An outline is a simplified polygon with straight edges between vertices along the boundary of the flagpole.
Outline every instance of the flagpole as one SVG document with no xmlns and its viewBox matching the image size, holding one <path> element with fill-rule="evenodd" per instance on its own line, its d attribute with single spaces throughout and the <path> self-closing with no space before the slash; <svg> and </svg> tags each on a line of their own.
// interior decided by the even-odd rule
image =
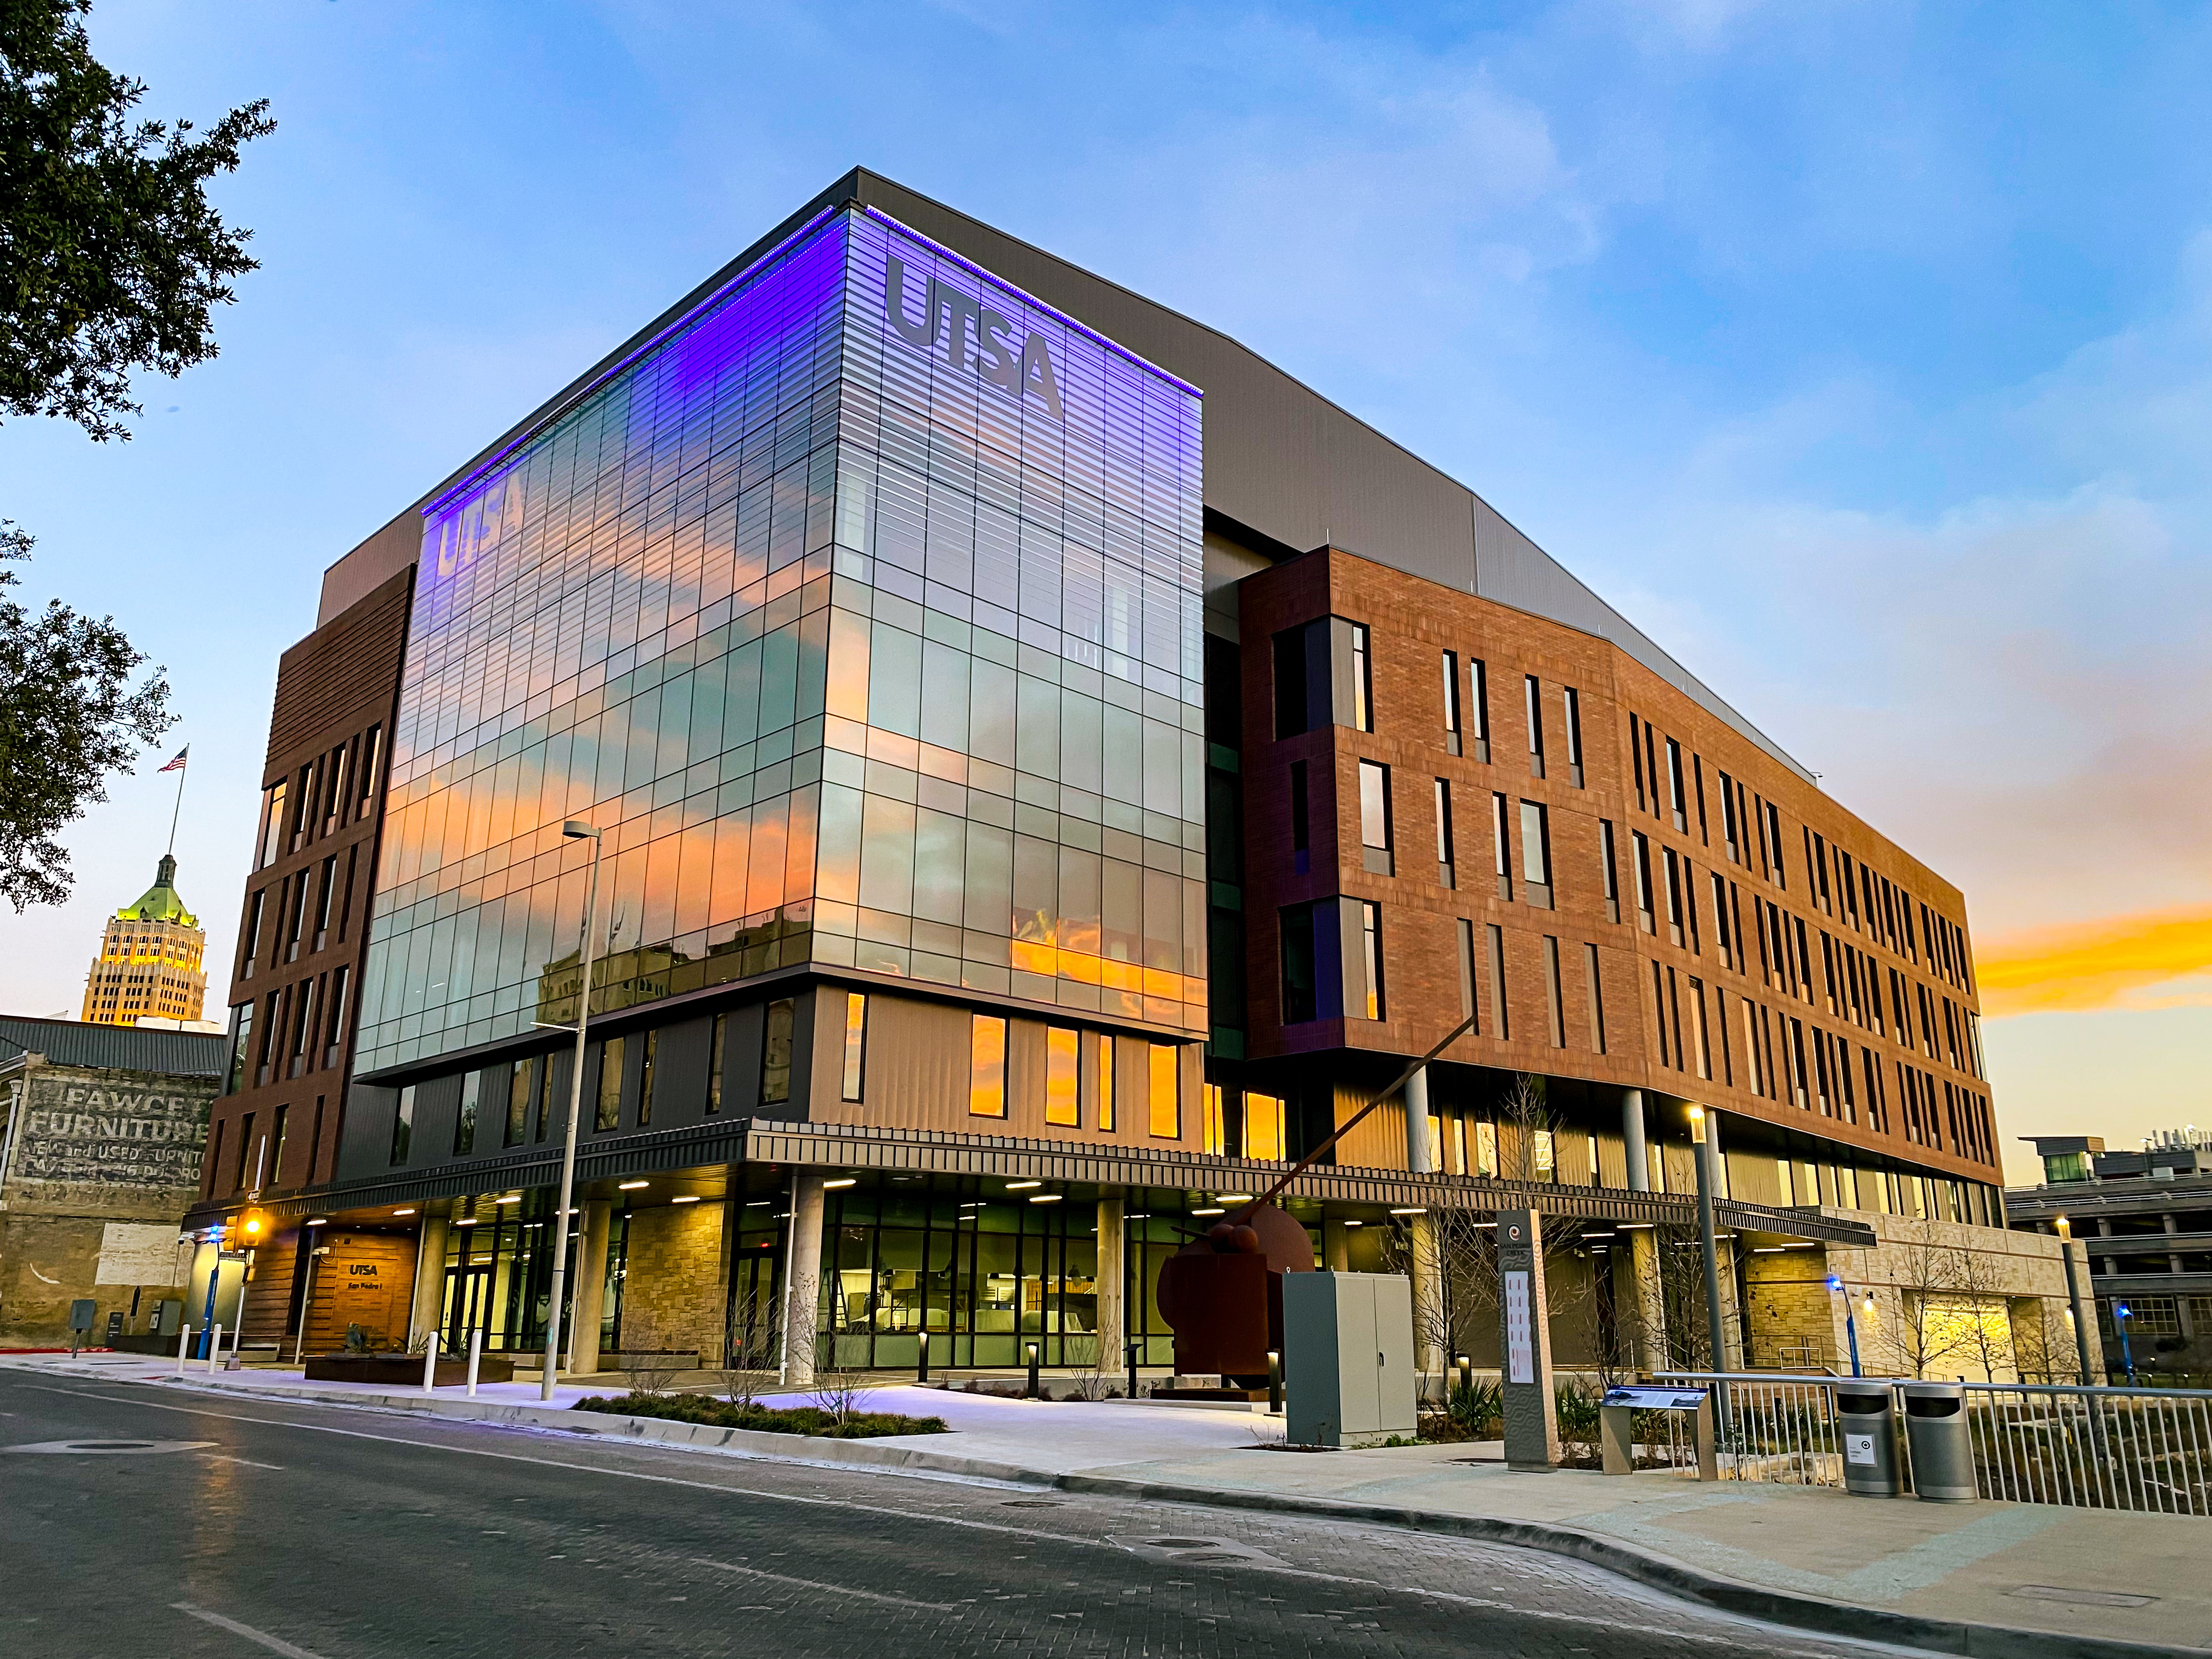
<svg viewBox="0 0 2212 1659">
<path fill-rule="evenodd" d="M 189 765 L 179 765 L 176 799 L 173 812 L 173 823 L 166 853 L 173 856 L 174 838 L 180 816 L 182 791 Z M 179 757 L 180 761 L 188 752 L 188 747 Z"/>
</svg>

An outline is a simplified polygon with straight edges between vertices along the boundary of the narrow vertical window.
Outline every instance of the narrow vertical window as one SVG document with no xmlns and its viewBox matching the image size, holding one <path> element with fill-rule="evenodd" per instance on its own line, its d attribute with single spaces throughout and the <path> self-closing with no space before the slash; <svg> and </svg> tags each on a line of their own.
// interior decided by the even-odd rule
<svg viewBox="0 0 2212 1659">
<path fill-rule="evenodd" d="M 256 1008 L 255 1003 L 251 1000 L 232 1006 L 231 1012 L 230 1050 L 224 1093 L 234 1094 L 243 1090 L 249 1052 L 252 1042 Z"/>
<path fill-rule="evenodd" d="M 1602 1054 L 1607 1052 L 1599 948 L 1594 944 L 1585 943 L 1583 946 L 1589 1041 L 1593 1053 Z"/>
<path fill-rule="evenodd" d="M 350 974 L 349 964 L 341 964 L 331 973 L 330 994 L 327 1000 L 325 1026 L 325 1044 L 321 1062 L 323 1070 L 337 1066 L 345 1037 Z"/>
<path fill-rule="evenodd" d="M 841 1100 L 847 1102 L 860 1102 L 864 1097 L 867 1027 L 868 1000 L 865 993 L 848 992 L 846 1000 L 841 1091 Z"/>
<path fill-rule="evenodd" d="M 381 759 L 381 723 L 369 726 L 362 742 L 362 761 L 356 778 L 358 794 L 355 817 L 360 817 L 377 794 Z"/>
<path fill-rule="evenodd" d="M 1363 732 L 1374 731 L 1370 658 L 1370 630 L 1365 624 L 1350 623 L 1350 628 L 1352 726 Z"/>
<path fill-rule="evenodd" d="M 1299 874 L 1308 873 L 1310 865 L 1310 805 L 1307 762 L 1301 760 L 1291 762 L 1289 769 L 1289 789 L 1291 824 L 1294 872 Z"/>
<path fill-rule="evenodd" d="M 709 1066 L 705 1110 L 708 1115 L 719 1114 L 723 1105 L 723 1087 L 727 1018 L 726 1014 L 717 1014 L 713 1022 L 710 1046 Z"/>
<path fill-rule="evenodd" d="M 625 1039 L 618 1036 L 609 1039 L 602 1045 L 593 1125 L 594 1132 L 610 1131 L 619 1127 Z"/>
<path fill-rule="evenodd" d="M 1048 1124 L 1060 1127 L 1079 1127 L 1079 1032 L 1073 1028 L 1048 1027 L 1046 1039 L 1045 1119 Z"/>
<path fill-rule="evenodd" d="M 1449 785 L 1447 780 L 1434 779 L 1434 804 L 1436 830 L 1436 846 L 1439 884 L 1448 889 L 1455 886 L 1454 838 Z"/>
<path fill-rule="evenodd" d="M 1722 822 L 1724 853 L 1731 862 L 1741 864 L 1735 787 L 1729 775 L 1723 770 L 1717 775 L 1722 805 Z"/>
<path fill-rule="evenodd" d="M 635 1126 L 641 1128 L 650 1126 L 653 1104 L 658 1030 L 650 1030 L 645 1034 L 641 1059 L 638 1109 Z"/>
<path fill-rule="evenodd" d="M 1735 968 L 1737 964 L 1730 938 L 1726 882 L 1717 870 L 1710 875 L 1715 933 L 1718 954 L 1724 967 Z"/>
<path fill-rule="evenodd" d="M 789 998 L 775 1000 L 765 1005 L 761 1078 L 761 1098 L 764 1103 L 786 1103 L 792 1098 L 796 1001 Z"/>
<path fill-rule="evenodd" d="M 1773 878 L 1778 885 L 1787 890 L 1787 880 L 1778 810 L 1771 801 L 1762 803 L 1765 820 L 1767 838 L 1771 851 Z"/>
<path fill-rule="evenodd" d="M 1442 653 L 1443 711 L 1447 752 L 1455 756 L 1462 752 L 1462 732 L 1458 662 L 1456 653 L 1448 651 Z"/>
<path fill-rule="evenodd" d="M 1459 917 L 1455 924 L 1458 945 L 1462 1019 L 1476 1018 L 1477 1022 L 1473 1030 L 1479 1033 L 1480 1024 L 1477 1017 L 1475 957 L 1473 921 Z"/>
<path fill-rule="evenodd" d="M 1545 776 L 1545 757 L 1540 686 L 1537 676 L 1527 675 L 1524 678 L 1524 695 L 1530 769 L 1533 776 L 1539 778 Z"/>
<path fill-rule="evenodd" d="M 1552 908 L 1552 899 L 1548 841 L 1548 813 L 1545 805 L 1523 799 L 1519 805 L 1522 874 L 1528 902 L 1540 908 Z"/>
<path fill-rule="evenodd" d="M 1707 1025 L 1704 985 L 1698 978 L 1692 977 L 1687 980 L 1691 1005 L 1690 1043 L 1695 1073 L 1698 1078 L 1711 1081 L 1713 1075 L 1709 1034 Z"/>
<path fill-rule="evenodd" d="M 1281 1018 L 1285 1024 L 1310 1021 L 1318 1018 L 1313 908 L 1310 903 L 1284 908 L 1279 913 L 1279 949 Z"/>
<path fill-rule="evenodd" d="M 1563 691 L 1565 722 L 1565 733 L 1570 784 L 1576 787 L 1582 787 L 1585 781 L 1579 694 L 1576 688 L 1565 687 Z"/>
<path fill-rule="evenodd" d="M 1668 774 L 1668 802 L 1672 823 L 1676 831 L 1686 833 L 1687 824 L 1686 783 L 1680 742 L 1669 737 L 1665 744 Z"/>
<path fill-rule="evenodd" d="M 1226 1155 L 1226 1129 L 1224 1091 L 1219 1085 L 1208 1082 L 1202 1085 L 1202 1110 L 1201 1151 L 1211 1157 Z"/>
<path fill-rule="evenodd" d="M 1692 775 L 1698 833 L 1701 844 L 1710 846 L 1710 842 L 1701 757 L 1693 754 L 1692 757 Z"/>
<path fill-rule="evenodd" d="M 1664 848 L 1662 853 L 1666 903 L 1669 942 L 1680 947 L 1685 944 L 1680 861 L 1673 848 Z"/>
<path fill-rule="evenodd" d="M 1631 754 L 1635 792 L 1638 809 L 1642 811 L 1647 805 L 1646 783 L 1642 747 L 1639 741 L 1639 719 L 1632 712 L 1628 716 L 1629 735 L 1628 745 Z"/>
<path fill-rule="evenodd" d="M 1670 1051 L 1668 1026 L 1668 1014 L 1662 966 L 1654 959 L 1650 963 L 1654 999 L 1654 1019 L 1658 1038 L 1660 1064 L 1674 1067 L 1677 1064 Z"/>
<path fill-rule="evenodd" d="M 390 1164 L 396 1166 L 404 1164 L 409 1157 L 416 1091 L 415 1085 L 410 1085 L 399 1090 L 390 1151 Z"/>
<path fill-rule="evenodd" d="M 1154 1138 L 1176 1139 L 1181 1136 L 1181 1050 L 1176 1044 L 1151 1044 L 1148 1060 L 1148 1132 Z"/>
<path fill-rule="evenodd" d="M 264 917 L 269 890 L 265 887 L 255 891 L 249 898 L 246 926 L 243 931 L 243 945 L 240 953 L 239 979 L 250 980 L 255 974 L 261 942 Z"/>
<path fill-rule="evenodd" d="M 1611 821 L 1601 819 L 1600 830 L 1602 892 L 1608 921 L 1617 923 L 1620 921 L 1620 895 L 1617 872 L 1617 852 L 1614 825 Z"/>
<path fill-rule="evenodd" d="M 529 1112 L 538 1063 L 535 1059 L 523 1059 L 515 1062 L 509 1078 L 509 1090 L 502 1145 L 510 1147 L 521 1145 L 526 1138 Z"/>
<path fill-rule="evenodd" d="M 462 1077 L 459 1107 L 456 1118 L 453 1152 L 456 1157 L 468 1156 L 473 1152 L 483 1073 L 471 1070 Z"/>
<path fill-rule="evenodd" d="M 1496 1122 L 1492 1120 L 1480 1119 L 1475 1124 L 1474 1173 L 1479 1176 L 1496 1178 L 1498 1170 Z"/>
<path fill-rule="evenodd" d="M 1510 899 L 1512 896 L 1510 835 L 1508 798 L 1501 793 L 1492 793 L 1494 861 L 1498 894 L 1500 898 Z"/>
<path fill-rule="evenodd" d="M 268 867 L 280 856 L 288 788 L 287 781 L 281 779 L 265 789 L 258 867 Z"/>
<path fill-rule="evenodd" d="M 280 1188 L 284 1185 L 283 1174 L 289 1127 L 289 1105 L 280 1104 L 276 1110 L 270 1157 L 264 1178 L 269 1186 Z"/>
<path fill-rule="evenodd" d="M 333 906 L 337 881 L 337 858 L 334 854 L 325 859 L 320 866 L 315 904 L 315 917 L 309 949 L 311 952 L 323 951 L 329 940 Z"/>
<path fill-rule="evenodd" d="M 1499 1040 L 1510 1040 L 1510 1031 L 1502 927 L 1495 923 L 1487 925 L 1488 966 L 1495 1035 Z"/>
<path fill-rule="evenodd" d="M 1632 831 L 1631 871 L 1639 926 L 1646 934 L 1656 934 L 1656 922 L 1654 915 L 1648 839 L 1642 831 Z"/>
<path fill-rule="evenodd" d="M 1364 974 L 1364 1018 L 1381 1021 L 1384 1017 L 1383 961 L 1380 904 L 1370 901 L 1360 902 L 1362 958 Z"/>
<path fill-rule="evenodd" d="M 1003 1119 L 1006 1115 L 1006 1073 L 1007 1021 L 1005 1018 L 978 1013 L 971 1015 L 971 1042 L 969 1111 L 973 1115 Z"/>
<path fill-rule="evenodd" d="M 1115 1128 L 1115 1039 L 1111 1034 L 1100 1033 L 1096 1041 L 1095 1060 L 1097 1069 L 1095 1092 L 1097 1127 L 1103 1132 L 1112 1133 Z"/>
<path fill-rule="evenodd" d="M 1390 875 L 1394 873 L 1389 773 L 1388 766 L 1364 760 L 1358 763 L 1358 789 L 1363 849 L 1363 867 L 1367 872 Z"/>
<path fill-rule="evenodd" d="M 236 1149 L 236 1167 L 233 1173 L 231 1189 L 234 1191 L 246 1187 L 254 1147 L 254 1127 L 258 1114 L 248 1112 L 240 1121 L 240 1137 Z"/>
<path fill-rule="evenodd" d="M 1553 1048 L 1564 1048 L 1565 1044 L 1564 997 L 1560 965 L 1559 939 L 1548 935 L 1543 938 L 1543 951 L 1546 973 L 1549 1035 Z"/>
<path fill-rule="evenodd" d="M 1469 665 L 1471 697 L 1470 724 L 1474 744 L 1474 758 L 1486 763 L 1490 758 L 1490 725 L 1486 664 L 1481 659 L 1471 659 Z"/>
</svg>

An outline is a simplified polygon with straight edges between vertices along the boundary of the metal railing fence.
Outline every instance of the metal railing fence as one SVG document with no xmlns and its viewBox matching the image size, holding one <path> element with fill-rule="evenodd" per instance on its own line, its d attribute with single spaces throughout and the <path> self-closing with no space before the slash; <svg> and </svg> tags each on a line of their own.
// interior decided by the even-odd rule
<svg viewBox="0 0 2212 1659">
<path fill-rule="evenodd" d="M 1967 1382 L 1964 1386 L 1967 1425 L 1981 1497 L 2017 1502 L 2212 1517 L 2212 1391 Z M 1840 1488 L 1845 1484 L 1834 1393 L 1839 1386 L 1897 1390 L 1899 1379 L 1671 1371 L 1657 1374 L 1661 1382 L 1701 1386 L 1714 1395 L 1719 1472 L 1722 1479 Z M 1691 1429 L 1680 1413 L 1660 1413 L 1638 1434 L 1678 1473 L 1695 1476 L 1697 1462 Z M 1910 1486 L 1910 1439 L 1898 1399 L 1899 1465 Z"/>
</svg>

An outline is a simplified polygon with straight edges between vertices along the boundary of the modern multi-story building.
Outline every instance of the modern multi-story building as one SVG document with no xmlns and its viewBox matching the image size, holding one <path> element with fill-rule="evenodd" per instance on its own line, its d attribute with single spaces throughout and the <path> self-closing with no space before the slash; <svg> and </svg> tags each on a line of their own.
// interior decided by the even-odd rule
<svg viewBox="0 0 2212 1659">
<path fill-rule="evenodd" d="M 2138 1376 L 2212 1375 L 2212 1134 L 2193 1127 L 2159 1132 L 2136 1151 L 2108 1151 L 2099 1136 L 2029 1137 L 2045 1170 L 2043 1183 L 2006 1192 L 2007 1211 L 2012 1226 L 2050 1237 L 2081 1240 L 2088 1273 L 2082 1296 L 2094 1304 L 2106 1371 L 2118 1377 L 2131 1365 Z M 2128 1342 L 2122 1346 L 2123 1308 Z"/>
<path fill-rule="evenodd" d="M 137 900 L 118 910 L 106 924 L 100 951 L 88 972 L 82 1018 L 89 1023 L 131 1026 L 144 1018 L 188 1023 L 202 1019 L 206 987 L 203 962 L 206 935 L 174 888 L 176 860 L 166 853 L 159 862 L 155 884 Z"/>
<path fill-rule="evenodd" d="M 1735 1344 L 1827 1342 L 1791 1285 L 1835 1249 L 1873 1249 L 1880 1216 L 1985 1229 L 2002 1223 L 1962 896 L 1823 793 L 1808 771 L 1473 494 L 1224 336 L 877 176 L 856 171 L 830 188 L 329 568 L 315 629 L 283 656 L 231 1008 L 234 1048 L 200 1218 L 258 1206 L 280 1245 L 319 1226 L 411 1285 L 386 1320 L 527 1351 L 544 1328 L 554 1176 L 571 1089 L 581 1091 L 581 1250 L 571 1324 L 618 1346 L 718 1349 L 799 1306 L 841 1365 L 911 1366 L 927 1333 L 939 1364 L 1011 1364 L 1033 1340 L 1048 1364 L 1170 1352 L 1152 1290 L 1158 1264 L 1224 1197 L 1258 1190 L 1398 1070 L 1473 1017 L 1411 1100 L 1376 1114 L 1289 1194 L 1324 1261 L 1376 1266 L 1437 1220 L 1530 1200 L 1577 1223 L 1595 1341 L 1613 1340 L 1632 1244 L 1691 1215 L 1686 1102 L 1709 1107 L 1735 1262 Z M 567 822 L 600 831 L 600 923 L 582 1078 L 570 1060 L 592 848 Z M 264 1321 L 322 1316 L 257 1294 Z"/>
</svg>

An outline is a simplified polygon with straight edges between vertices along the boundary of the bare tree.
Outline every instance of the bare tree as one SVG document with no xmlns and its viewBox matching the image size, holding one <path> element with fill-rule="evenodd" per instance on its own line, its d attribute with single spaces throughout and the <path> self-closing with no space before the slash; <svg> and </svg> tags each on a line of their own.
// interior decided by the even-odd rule
<svg viewBox="0 0 2212 1659">
<path fill-rule="evenodd" d="M 664 1334 L 658 1318 L 646 1310 L 625 1308 L 623 1322 L 625 1339 L 633 1344 L 626 1355 L 631 1392 L 655 1399 L 672 1391 L 676 1379 L 684 1369 L 684 1355 L 668 1352 L 663 1347 Z"/>
<path fill-rule="evenodd" d="M 723 1395 L 734 1406 L 750 1407 L 760 1393 L 773 1388 L 777 1377 L 778 1341 L 775 1303 L 770 1299 L 735 1294 L 728 1304 L 719 1374 Z"/>
<path fill-rule="evenodd" d="M 1915 1231 L 1902 1231 L 1889 1245 L 1891 1317 L 1885 1321 L 1887 1342 L 1899 1369 L 1918 1379 L 1926 1377 L 1931 1367 L 1957 1360 L 1972 1342 L 1970 1322 L 1957 1316 L 1966 1254 L 1940 1242 L 1932 1222 L 1923 1219 Z"/>
</svg>

